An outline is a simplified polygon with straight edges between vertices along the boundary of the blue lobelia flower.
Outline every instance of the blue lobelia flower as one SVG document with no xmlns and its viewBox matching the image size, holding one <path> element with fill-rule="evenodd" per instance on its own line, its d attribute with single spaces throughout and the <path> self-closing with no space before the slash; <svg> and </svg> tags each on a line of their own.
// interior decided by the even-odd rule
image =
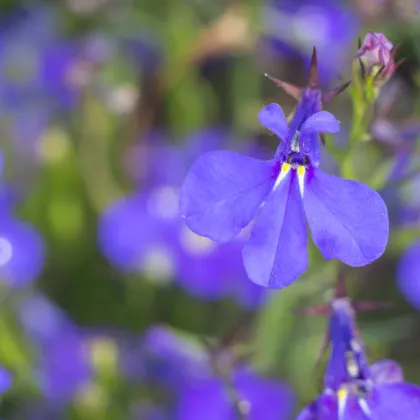
<svg viewBox="0 0 420 420">
<path fill-rule="evenodd" d="M 324 379 L 324 392 L 300 413 L 296 420 L 371 420 L 375 419 L 388 420 L 394 420 L 398 418 L 411 419 L 417 418 L 420 411 L 420 387 L 404 382 L 401 368 L 398 364 L 390 360 L 383 360 L 369 366 L 363 347 L 364 346 L 357 331 L 354 318 L 354 310 L 348 298 L 340 297 L 332 300 L 328 337 L 330 348 L 329 360 Z"/>
<path fill-rule="evenodd" d="M 42 295 L 32 295 L 21 301 L 18 310 L 20 319 L 25 330 L 35 342 L 38 357 L 37 361 L 36 374 L 40 388 L 49 404 L 58 408 L 72 400 L 83 387 L 90 382 L 92 373 L 86 340 L 81 330 L 74 325 L 70 319 Z"/>
<path fill-rule="evenodd" d="M 418 240 L 408 247 L 401 257 L 399 262 L 398 262 L 396 274 L 397 286 L 407 301 L 417 309 L 420 309 L 420 242 Z"/>
<path fill-rule="evenodd" d="M 44 243 L 39 233 L 29 224 L 19 220 L 3 209 L 0 213 L 0 281 L 13 288 L 21 288 L 26 286 L 38 278 L 41 273 L 44 264 L 45 254 Z M 0 203 L 2 202 L 0 197 Z"/>
<path fill-rule="evenodd" d="M 244 264 L 250 279 L 257 284 L 273 288 L 281 288 L 289 285 L 305 271 L 308 264 L 306 219 L 312 233 L 313 240 L 326 259 L 336 258 L 351 266 L 363 266 L 378 258 L 384 252 L 388 238 L 389 224 L 386 206 L 378 193 L 363 184 L 324 173 L 318 168 L 319 160 L 318 133 L 337 133 L 340 125 L 333 115 L 325 111 L 316 112 L 316 104 L 321 100 L 314 100 L 314 95 L 303 94 L 294 117 L 289 126 L 280 106 L 276 104 L 267 105 L 259 114 L 260 123 L 270 129 L 282 140 L 272 160 L 259 160 L 228 151 L 217 151 L 204 154 L 194 163 L 183 184 L 180 195 L 180 208 L 188 226 L 194 232 L 218 242 L 230 241 L 256 217 L 251 235 L 243 250 Z"/>
<path fill-rule="evenodd" d="M 211 371 L 209 361 L 209 356 L 203 347 L 198 343 L 176 334 L 163 326 L 156 325 L 150 327 L 143 336 L 142 344 L 143 350 L 143 359 L 145 367 L 145 375 L 148 380 L 162 384 L 175 389 L 185 383 L 189 381 L 207 377 L 211 375 Z"/>
<path fill-rule="evenodd" d="M 36 7 L 27 9 L 22 13 L 14 13 L 0 24 L 0 31 L 2 38 L 0 45 L 0 89 L 1 97 L 0 106 L 8 110 L 21 112 L 29 107 L 36 109 L 41 104 L 53 112 L 58 106 L 68 107 L 75 104 L 77 93 L 75 87 L 71 85 L 70 71 L 76 60 L 76 45 L 65 41 L 59 38 L 59 28 L 58 15 L 53 7 L 37 5 Z"/>
<path fill-rule="evenodd" d="M 11 374 L 9 371 L 2 367 L 0 367 L 0 394 L 2 394 L 8 391 L 12 385 L 13 379 Z"/>
<path fill-rule="evenodd" d="M 144 337 L 143 345 L 145 350 L 142 355 L 146 370 L 146 378 L 175 392 L 175 413 L 172 418 L 179 420 L 191 420 L 199 418 L 205 420 L 234 420 L 238 417 L 235 411 L 234 400 L 239 398 L 238 402 L 248 414 L 246 418 L 250 420 L 264 419 L 269 420 L 278 420 L 289 419 L 293 409 L 295 399 L 292 391 L 288 385 L 280 381 L 263 377 L 246 365 L 236 365 L 233 350 L 227 347 L 207 349 L 195 339 L 177 334 L 162 326 L 154 326 L 149 329 Z"/>
<path fill-rule="evenodd" d="M 276 380 L 265 378 L 248 368 L 241 367 L 234 370 L 231 381 L 232 390 L 236 393 L 237 403 L 242 410 L 247 420 L 288 420 L 293 411 L 294 401 L 294 395 L 288 386 Z M 201 379 L 188 383 L 181 389 L 175 419 L 180 420 L 194 420 L 199 418 L 203 420 L 235 420 L 239 417 L 234 406 L 233 398 L 228 387 L 221 378 L 214 376 L 209 378 Z"/>
</svg>

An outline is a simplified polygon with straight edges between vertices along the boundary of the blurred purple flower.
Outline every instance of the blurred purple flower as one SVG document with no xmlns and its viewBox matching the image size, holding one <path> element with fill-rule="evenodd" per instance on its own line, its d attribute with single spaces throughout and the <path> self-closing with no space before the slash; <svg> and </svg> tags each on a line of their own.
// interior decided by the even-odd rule
<svg viewBox="0 0 420 420">
<path fill-rule="evenodd" d="M 2 367 L 0 367 L 0 393 L 2 394 L 8 391 L 12 385 L 13 380 L 12 377 L 11 373 L 9 371 Z"/>
<path fill-rule="evenodd" d="M 147 376 L 162 383 L 176 387 L 186 382 L 210 376 L 209 358 L 207 353 L 196 343 L 191 343 L 162 326 L 153 326 L 148 329 L 142 340 L 142 344 L 144 351 L 144 356 L 147 372 Z"/>
<path fill-rule="evenodd" d="M 260 123 L 269 129 L 282 139 L 273 160 L 259 160 L 228 151 L 207 152 L 194 163 L 183 184 L 180 195 L 180 208 L 188 226 L 193 232 L 221 243 L 230 241 L 255 218 L 257 218 L 250 237 L 243 250 L 244 264 L 250 279 L 257 284 L 273 288 L 280 288 L 290 285 L 307 269 L 307 236 L 306 217 L 314 241 L 326 259 L 336 258 L 351 266 L 363 266 L 378 258 L 384 251 L 388 238 L 389 225 L 386 206 L 378 193 L 363 184 L 329 175 L 317 168 L 319 152 L 318 132 L 339 132 L 339 124 L 333 115 L 323 110 L 311 115 L 312 106 L 309 98 L 303 96 L 300 104 L 306 104 L 306 113 L 296 113 L 290 127 L 279 105 L 273 104 L 266 106 L 259 114 Z M 373 238 L 369 231 L 377 232 Z"/>
<path fill-rule="evenodd" d="M 294 407 L 294 396 L 292 390 L 285 384 L 275 380 L 265 378 L 248 368 L 237 368 L 232 375 L 232 390 L 238 395 L 239 403 L 249 420 L 284 420 L 289 419 Z M 222 379 L 217 376 L 190 382 L 181 387 L 175 418 L 179 420 L 194 420 L 198 419 L 207 420 L 234 420 L 238 418 L 234 403 L 226 385 Z"/>
<path fill-rule="evenodd" d="M 249 282 L 241 260 L 241 241 L 218 246 L 211 241 L 196 235 L 186 228 L 179 214 L 178 205 L 179 185 L 190 163 L 201 151 L 213 149 L 228 134 L 220 129 L 208 130 L 192 135 L 184 148 L 171 147 L 164 143 L 152 145 L 146 155 L 150 165 L 146 178 L 141 175 L 139 177 L 147 187 L 146 191 L 119 200 L 108 207 L 102 216 L 99 227 L 99 242 L 103 253 L 112 264 L 123 271 L 131 272 L 138 271 L 147 274 L 156 280 L 175 278 L 183 288 L 195 296 L 212 300 L 232 295 L 243 306 L 252 308 L 263 301 L 264 291 Z"/>
<path fill-rule="evenodd" d="M 183 383 L 192 379 L 196 379 L 207 377 L 211 372 L 209 366 L 209 356 L 198 342 L 189 341 L 162 325 L 155 325 L 150 327 L 140 339 L 124 341 L 120 348 L 120 365 L 123 372 L 126 377 L 135 382 L 142 382 L 147 381 L 167 387 L 175 390 Z"/>
<path fill-rule="evenodd" d="M 33 339 L 37 346 L 38 353 L 37 374 L 39 385 L 49 403 L 53 405 L 65 404 L 72 400 L 83 387 L 91 378 L 91 367 L 85 338 L 82 333 L 61 310 L 56 307 L 49 301 L 40 295 L 33 295 L 22 301 L 19 307 L 19 315 L 24 328 Z"/>
<path fill-rule="evenodd" d="M 236 418 L 234 413 L 232 400 L 228 393 L 224 381 L 214 373 L 214 361 L 223 370 L 223 374 L 229 376 L 229 371 L 236 362 L 230 349 L 220 349 L 213 353 L 198 342 L 194 342 L 192 338 L 184 337 L 162 326 L 153 326 L 146 333 L 142 341 L 143 350 L 142 357 L 147 373 L 146 378 L 172 389 L 175 394 L 176 413 L 174 418 L 180 420 L 199 419 L 207 419 L 232 420 Z M 244 406 L 249 410 L 249 420 L 257 419 L 278 420 L 289 418 L 294 405 L 294 396 L 292 390 L 284 383 L 271 379 L 264 378 L 249 368 L 242 366 L 233 368 L 233 385 Z"/>
<path fill-rule="evenodd" d="M 327 369 L 324 379 L 324 390 L 320 397 L 314 401 L 302 411 L 296 420 L 363 420 L 370 419 L 393 420 L 399 418 L 414 419 L 420 411 L 420 387 L 404 382 L 401 370 L 396 363 L 388 360 L 381 361 L 369 368 L 364 349 L 364 345 L 358 333 L 354 318 L 354 310 L 348 298 L 340 297 L 332 300 L 328 339 L 331 350 Z"/>
<path fill-rule="evenodd" d="M 398 263 L 396 272 L 397 286 L 406 300 L 417 309 L 420 309 L 420 242 L 416 241 L 405 250 Z"/>
<path fill-rule="evenodd" d="M 390 383 L 396 383 L 404 381 L 404 377 L 402 369 L 400 365 L 392 360 L 384 359 L 377 362 L 370 366 L 370 372 L 372 379 L 374 383 L 383 383 L 381 384 Z"/>
<path fill-rule="evenodd" d="M 26 9 L 24 13 L 12 15 L 10 21 L 3 21 L 0 27 L 1 40 L 0 45 L 0 103 L 4 109 L 22 112 L 24 108 L 32 107 L 36 109 L 42 106 L 54 111 L 61 106 L 67 107 L 75 104 L 76 94 L 75 87 L 71 85 L 69 77 L 71 68 L 74 64 L 76 59 L 76 45 L 65 42 L 59 38 L 59 26 L 54 9 L 38 4 L 37 7 Z"/>
<path fill-rule="evenodd" d="M 20 288 L 28 285 L 39 277 L 43 267 L 45 256 L 45 251 L 43 241 L 38 232 L 29 224 L 19 220 L 12 216 L 9 211 L 2 210 L 0 220 L 0 281 L 13 288 Z"/>
<path fill-rule="evenodd" d="M 309 62 L 313 46 L 315 46 L 321 59 L 320 78 L 325 81 L 337 78 L 343 70 L 343 66 L 351 54 L 351 49 L 358 31 L 359 23 L 355 14 L 344 2 L 333 0 L 300 0 L 296 1 L 286 0 L 267 0 L 263 13 L 264 35 L 272 47 L 272 53 L 295 53 Z"/>
</svg>

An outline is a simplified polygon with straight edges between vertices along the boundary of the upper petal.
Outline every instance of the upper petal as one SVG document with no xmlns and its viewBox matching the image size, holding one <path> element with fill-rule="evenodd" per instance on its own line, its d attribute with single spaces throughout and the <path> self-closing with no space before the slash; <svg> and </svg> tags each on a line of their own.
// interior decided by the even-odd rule
<svg viewBox="0 0 420 420">
<path fill-rule="evenodd" d="M 338 120 L 334 116 L 334 115 L 326 111 L 321 111 L 308 117 L 302 125 L 301 129 L 301 133 L 320 132 L 333 133 L 337 133 L 340 129 L 340 124 Z"/>
<path fill-rule="evenodd" d="M 372 378 L 375 383 L 379 383 L 383 384 L 388 383 L 398 383 L 404 381 L 404 376 L 402 368 L 398 363 L 392 360 L 388 359 L 382 359 L 370 366 L 370 371 Z"/>
<path fill-rule="evenodd" d="M 307 247 L 307 231 L 302 204 L 298 189 L 295 171 L 291 171 L 280 183 L 265 203 L 257 219 L 250 237 L 243 250 L 244 264 L 250 279 L 254 282 L 263 286 L 273 288 L 282 288 L 289 285 L 301 275 L 306 269 L 308 264 Z"/>
<path fill-rule="evenodd" d="M 285 140 L 288 134 L 288 123 L 280 106 L 275 103 L 266 106 L 259 112 L 258 117 L 261 124 L 276 134 L 280 139 Z"/>
<path fill-rule="evenodd" d="M 275 181 L 273 174 L 274 161 L 263 161 L 244 156 L 228 151 L 217 151 L 204 154 L 194 163 L 182 186 L 180 194 L 180 208 L 190 229 L 201 236 L 205 236 L 218 242 L 228 241 L 238 234 L 256 215 L 261 205 L 272 188 Z"/>
<path fill-rule="evenodd" d="M 388 240 L 389 225 L 387 209 L 385 204 L 379 194 L 365 185 L 355 181 L 347 180 L 327 174 L 318 169 L 313 169 L 308 175 L 303 202 L 306 215 L 314 241 L 326 259 L 336 258 L 351 266 L 363 266 L 375 260 L 383 254 Z"/>
</svg>

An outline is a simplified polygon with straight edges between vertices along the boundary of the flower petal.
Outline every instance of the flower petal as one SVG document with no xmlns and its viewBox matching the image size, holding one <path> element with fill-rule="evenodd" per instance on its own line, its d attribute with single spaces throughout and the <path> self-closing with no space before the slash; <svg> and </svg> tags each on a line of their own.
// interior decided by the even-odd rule
<svg viewBox="0 0 420 420">
<path fill-rule="evenodd" d="M 409 383 L 396 383 L 392 384 L 384 384 L 376 387 L 376 392 L 373 393 L 372 397 L 368 399 L 368 403 L 374 418 L 385 420 L 410 419 L 414 419 L 418 418 L 420 411 L 420 387 Z"/>
<path fill-rule="evenodd" d="M 124 271 L 135 271 L 139 266 L 144 256 L 149 248 L 158 242 L 160 229 L 158 223 L 147 214 L 147 200 L 145 195 L 136 194 L 131 196 L 125 197 L 114 202 L 104 211 L 99 222 L 98 233 L 99 244 L 102 252 L 107 259 L 116 267 Z"/>
<path fill-rule="evenodd" d="M 314 169 L 308 173 L 303 203 L 306 215 L 314 241 L 326 259 L 336 258 L 351 266 L 363 266 L 375 260 L 383 254 L 388 240 L 389 225 L 387 209 L 380 195 L 369 187 L 354 181 L 342 179 L 325 173 L 318 169 Z"/>
<path fill-rule="evenodd" d="M 273 172 L 274 161 L 263 161 L 244 156 L 228 151 L 218 151 L 204 154 L 194 163 L 182 186 L 180 194 L 180 209 L 186 220 L 187 226 L 198 235 L 205 236 L 218 242 L 225 242 L 230 240 L 252 221 L 274 184 L 275 180 Z"/>
<path fill-rule="evenodd" d="M 195 420 L 199 418 L 203 420 L 224 419 L 230 419 L 234 413 L 233 404 L 226 398 L 224 385 L 221 379 L 217 378 L 206 378 L 201 380 L 192 381 L 184 386 L 180 387 L 178 402 L 176 410 L 175 419 L 180 420 Z"/>
<path fill-rule="evenodd" d="M 242 399 L 249 402 L 249 413 L 246 420 L 272 420 L 289 419 L 293 411 L 295 404 L 295 396 L 291 388 L 286 384 L 273 379 L 266 378 L 246 368 L 242 368 L 237 370 L 234 376 L 233 383 L 235 388 Z"/>
<path fill-rule="evenodd" d="M 307 229 L 296 177 L 296 173 L 292 170 L 280 183 L 264 205 L 254 227 L 250 238 L 243 249 L 244 263 L 249 277 L 254 283 L 271 288 L 282 288 L 288 286 L 306 270 L 308 264 L 307 245 Z"/>
<path fill-rule="evenodd" d="M 333 133 L 337 133 L 340 129 L 340 123 L 334 116 L 334 115 L 326 111 L 320 111 L 306 119 L 301 128 L 301 133 L 320 132 Z"/>
<path fill-rule="evenodd" d="M 334 394 L 321 394 L 318 398 L 310 403 L 298 416 L 295 420 L 337 420 L 337 414 L 338 412 L 337 401 Z"/>
<path fill-rule="evenodd" d="M 259 112 L 258 117 L 261 124 L 276 134 L 280 139 L 285 140 L 288 134 L 288 123 L 285 117 L 281 107 L 275 103 L 266 106 Z"/>
<path fill-rule="evenodd" d="M 398 363 L 392 360 L 388 359 L 382 359 L 370 366 L 370 371 L 373 381 L 378 384 L 393 383 L 398 383 L 404 381 L 404 376 L 402 368 Z"/>
<path fill-rule="evenodd" d="M 416 242 L 408 248 L 402 256 L 397 266 L 397 284 L 399 289 L 407 301 L 416 308 L 420 310 L 420 242 Z"/>
<path fill-rule="evenodd" d="M 13 288 L 21 288 L 27 285 L 33 281 L 40 275 L 43 268 L 45 257 L 45 249 L 43 239 L 37 230 L 29 224 L 19 220 L 7 213 L 2 213 L 0 221 L 0 277 L 4 283 Z"/>
</svg>

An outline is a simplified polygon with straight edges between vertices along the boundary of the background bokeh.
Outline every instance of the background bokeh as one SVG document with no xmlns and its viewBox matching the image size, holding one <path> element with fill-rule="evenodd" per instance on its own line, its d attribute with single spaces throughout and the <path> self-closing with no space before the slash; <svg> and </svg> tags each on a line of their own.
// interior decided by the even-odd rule
<svg viewBox="0 0 420 420">
<path fill-rule="evenodd" d="M 398 55 L 407 59 L 383 88 L 372 119 L 370 144 L 358 154 L 357 179 L 366 181 L 373 167 L 396 154 L 403 139 L 415 146 L 420 127 L 420 5 L 414 0 L 112 0 L 8 1 L 0 2 L 0 136 L 2 179 L 0 186 L 0 362 L 12 375 L 12 387 L 1 397 L 0 414 L 6 419 L 174 419 L 172 388 L 156 379 L 170 371 L 167 365 L 150 361 L 149 340 L 165 362 L 176 356 L 161 349 L 168 337 L 145 333 L 152 327 L 169 328 L 178 337 L 187 337 L 185 344 L 229 341 L 259 372 L 289 383 L 297 393 L 297 409 L 316 396 L 322 385 L 323 363 L 314 367 L 328 321 L 322 317 L 301 315 L 296 309 L 326 303 L 336 279 L 337 262 L 325 262 L 312 247 L 310 270 L 292 286 L 284 290 L 267 292 L 247 280 L 241 261 L 241 238 L 220 247 L 189 232 L 178 216 L 178 189 L 190 165 L 205 150 L 230 149 L 254 156 L 270 157 L 279 141 L 258 123 L 257 112 L 266 104 L 277 101 L 288 114 L 296 102 L 264 77 L 264 72 L 303 87 L 313 46 L 317 47 L 321 86 L 332 87 L 350 79 L 358 40 L 368 31 L 383 32 L 400 49 Z M 420 236 L 420 183 L 415 181 L 381 189 L 391 214 L 392 232 L 386 255 L 369 266 L 345 271 L 351 298 L 393 302 L 393 307 L 360 315 L 359 327 L 373 361 L 381 357 L 394 358 L 403 365 L 408 380 L 420 384 L 420 315 L 401 295 L 395 283 L 396 265 L 405 248 Z M 328 144 L 344 145 L 352 123 L 350 95 L 343 93 L 326 107 L 341 120 L 341 132 L 328 140 L 322 164 L 332 174 L 340 164 L 328 154 Z"/>
</svg>

